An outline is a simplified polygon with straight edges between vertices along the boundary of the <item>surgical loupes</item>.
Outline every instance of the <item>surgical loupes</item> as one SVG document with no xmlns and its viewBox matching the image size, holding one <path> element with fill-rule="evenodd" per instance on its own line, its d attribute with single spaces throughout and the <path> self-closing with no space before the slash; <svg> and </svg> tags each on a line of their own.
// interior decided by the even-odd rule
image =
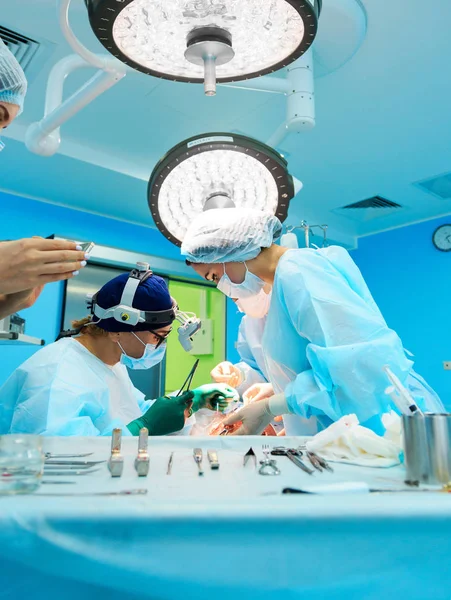
<svg viewBox="0 0 451 600">
<path fill-rule="evenodd" d="M 149 470 L 149 463 L 148 442 L 148 438 L 149 434 L 147 428 L 142 428 L 139 433 L 138 449 L 138 453 L 134 463 L 135 469 L 139 477 L 147 477 Z"/>
<path fill-rule="evenodd" d="M 124 461 L 123 457 L 121 453 L 121 445 L 122 431 L 119 427 L 113 430 L 112 436 L 111 453 L 110 458 L 108 462 L 108 467 L 110 471 L 112 477 L 120 477 L 123 471 Z"/>
</svg>

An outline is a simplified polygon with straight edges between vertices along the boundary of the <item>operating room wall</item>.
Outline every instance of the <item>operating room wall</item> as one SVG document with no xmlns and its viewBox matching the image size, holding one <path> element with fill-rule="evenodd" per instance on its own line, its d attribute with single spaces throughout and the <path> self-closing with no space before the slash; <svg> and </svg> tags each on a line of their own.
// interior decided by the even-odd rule
<svg viewBox="0 0 451 600">
<path fill-rule="evenodd" d="M 92 240 L 101 245 L 110 246 L 172 259 L 181 260 L 179 249 L 167 241 L 158 231 L 71 209 L 21 197 L 0 191 L 0 240 L 21 238 L 36 235 L 45 237 L 53 233 L 72 239 Z M 48 343 L 54 341 L 59 331 L 63 298 L 63 283 L 54 283 L 46 286 L 36 305 L 20 314 L 26 318 L 26 334 L 43 339 Z M 40 347 L 16 345 L 0 346 L 0 386 L 14 370 Z"/>
<path fill-rule="evenodd" d="M 441 218 L 359 239 L 357 250 L 350 253 L 361 270 L 375 299 L 384 315 L 390 327 L 397 331 L 403 341 L 405 348 L 414 354 L 415 370 L 424 377 L 437 392 L 447 408 L 451 410 L 451 371 L 443 370 L 443 361 L 451 360 L 451 253 L 440 252 L 432 245 L 432 234 L 439 225 L 451 222 L 451 216 Z"/>
</svg>

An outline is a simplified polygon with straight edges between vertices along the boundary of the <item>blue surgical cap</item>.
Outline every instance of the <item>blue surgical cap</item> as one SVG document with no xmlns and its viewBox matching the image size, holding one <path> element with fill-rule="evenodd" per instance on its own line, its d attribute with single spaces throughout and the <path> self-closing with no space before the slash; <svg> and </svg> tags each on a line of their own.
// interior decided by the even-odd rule
<svg viewBox="0 0 451 600">
<path fill-rule="evenodd" d="M 281 234 L 282 226 L 278 218 L 271 213 L 252 209 L 230 208 L 208 210 L 199 215 L 188 228 L 181 247 L 181 251 L 188 261 L 195 263 L 215 263 L 242 262 L 250 260 L 258 256 L 262 248 L 270 247 Z"/>
<path fill-rule="evenodd" d="M 17 61 L 0 37 L 0 102 L 5 102 L 17 105 L 20 109 L 19 114 L 23 109 L 24 100 L 27 89 L 27 81 L 24 72 Z"/>
<path fill-rule="evenodd" d="M 167 285 L 163 278 L 156 275 L 152 275 L 139 284 L 136 290 L 132 306 L 142 311 L 162 311 L 171 309 L 174 305 Z M 96 302 L 101 308 L 106 309 L 111 308 L 119 304 L 122 296 L 123 291 L 128 279 L 129 275 L 126 273 L 118 276 L 108 282 L 101 288 L 97 294 Z M 127 325 L 112 318 L 100 320 L 97 316 L 93 315 L 92 322 L 105 331 L 115 332 L 148 331 L 154 329 L 159 329 L 172 324 L 171 320 L 156 327 L 151 328 L 148 323 L 139 323 L 135 326 Z"/>
</svg>

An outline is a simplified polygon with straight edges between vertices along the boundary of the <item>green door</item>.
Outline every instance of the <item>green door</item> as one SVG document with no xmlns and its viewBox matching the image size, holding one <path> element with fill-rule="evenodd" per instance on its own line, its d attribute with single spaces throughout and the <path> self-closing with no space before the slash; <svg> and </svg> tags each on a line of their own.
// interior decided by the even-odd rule
<svg viewBox="0 0 451 600">
<path fill-rule="evenodd" d="M 179 342 L 176 330 L 179 323 L 174 322 L 174 331 L 169 337 L 166 355 L 166 361 L 165 394 L 170 393 L 180 388 L 197 358 L 200 360 L 196 373 L 192 383 L 192 388 L 211 381 L 210 373 L 214 366 L 225 359 L 225 352 L 226 338 L 225 334 L 226 312 L 225 296 L 214 287 L 169 280 L 170 295 L 175 298 L 180 309 L 185 312 L 193 312 L 205 323 L 205 329 L 194 336 L 195 347 L 191 353 L 185 352 Z M 200 353 L 195 355 L 196 347 Z"/>
</svg>

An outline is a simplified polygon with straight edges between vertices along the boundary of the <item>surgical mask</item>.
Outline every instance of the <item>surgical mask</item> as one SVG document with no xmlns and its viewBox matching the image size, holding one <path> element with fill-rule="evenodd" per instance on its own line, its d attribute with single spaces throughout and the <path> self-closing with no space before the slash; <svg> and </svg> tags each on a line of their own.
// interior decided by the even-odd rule
<svg viewBox="0 0 451 600">
<path fill-rule="evenodd" d="M 225 270 L 225 263 L 224 266 L 224 273 L 217 285 L 218 289 L 227 296 L 231 298 L 235 298 L 240 300 L 258 295 L 263 289 L 266 284 L 263 280 L 249 271 L 245 262 L 246 274 L 243 282 L 238 284 L 231 281 Z"/>
<path fill-rule="evenodd" d="M 236 304 L 239 310 L 244 313 L 248 316 L 254 318 L 262 318 L 266 316 L 269 310 L 270 305 L 271 301 L 271 293 L 267 294 L 262 289 L 257 295 L 247 298 L 237 299 Z"/>
<path fill-rule="evenodd" d="M 145 346 L 143 354 L 140 358 L 135 358 L 127 355 L 119 342 L 118 344 L 122 351 L 121 362 L 123 364 L 128 368 L 136 370 L 150 369 L 151 368 L 162 361 L 165 353 L 166 345 L 161 345 L 157 350 L 155 345 L 151 344 L 146 344 L 133 332 L 131 333 Z"/>
</svg>

